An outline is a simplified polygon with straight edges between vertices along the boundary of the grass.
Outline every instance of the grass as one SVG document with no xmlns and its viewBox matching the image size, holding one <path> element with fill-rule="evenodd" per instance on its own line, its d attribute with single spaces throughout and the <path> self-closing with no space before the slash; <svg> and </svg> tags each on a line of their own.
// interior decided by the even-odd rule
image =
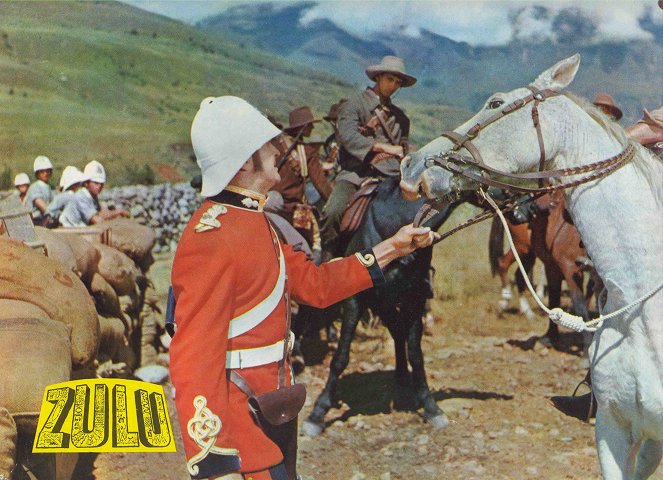
<svg viewBox="0 0 663 480">
<path fill-rule="evenodd" d="M 190 124 L 201 100 L 207 96 L 234 95 L 242 97 L 283 123 L 287 123 L 287 114 L 293 107 L 308 104 L 319 118 L 340 98 L 352 95 L 358 88 L 329 75 L 199 31 L 187 25 L 116 2 L 69 2 L 0 2 L 0 15 L 4 19 L 0 31 L 0 108 L 3 120 L 0 132 L 0 168 L 10 168 L 12 176 L 20 171 L 30 172 L 35 156 L 43 154 L 54 160 L 56 180 L 65 165 L 72 164 L 81 168 L 92 159 L 100 160 L 107 168 L 110 186 L 131 181 L 126 171 L 136 166 L 171 165 L 182 178 L 189 178 L 198 168 L 189 157 L 170 148 L 173 144 L 188 144 Z M 442 130 L 458 124 L 468 116 L 467 112 L 442 106 L 425 106 L 403 101 L 413 121 L 411 141 L 422 146 Z M 324 137 L 332 131 L 320 123 L 315 135 Z M 168 180 L 157 175 L 156 181 Z"/>
</svg>

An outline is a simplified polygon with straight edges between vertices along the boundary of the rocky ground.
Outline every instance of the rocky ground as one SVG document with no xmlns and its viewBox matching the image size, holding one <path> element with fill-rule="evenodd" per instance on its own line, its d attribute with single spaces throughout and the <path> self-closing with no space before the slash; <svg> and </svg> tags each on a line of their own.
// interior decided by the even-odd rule
<svg viewBox="0 0 663 480">
<path fill-rule="evenodd" d="M 394 409 L 393 345 L 385 328 L 360 326 L 352 350 L 351 362 L 340 383 L 338 408 L 329 411 L 326 431 L 317 438 L 299 437 L 299 470 L 305 480 L 416 479 L 599 479 L 593 426 L 561 415 L 547 401 L 552 394 L 570 394 L 586 372 L 581 363 L 581 337 L 566 332 L 557 348 L 545 348 L 535 340 L 547 327 L 543 315 L 533 322 L 514 312 L 500 314 L 497 308 L 499 286 L 497 280 L 491 279 L 485 252 L 485 226 L 476 231 L 458 235 L 436 248 L 435 255 L 437 297 L 432 305 L 436 319 L 432 334 L 423 340 L 429 384 L 439 405 L 449 417 L 451 423 L 445 430 L 432 430 L 415 408 Z M 180 440 L 177 454 L 103 454 L 96 458 L 91 478 L 117 480 L 130 478 L 183 480 L 188 478 Z M 309 366 L 298 379 L 308 386 L 308 399 L 299 421 L 309 414 L 316 397 L 324 385 L 331 354 L 329 350 L 322 363 Z M 159 291 L 166 285 L 170 258 L 164 256 L 155 264 L 152 276 Z M 324 353 L 327 348 L 326 342 L 310 342 L 309 349 Z M 172 400 L 169 405 L 176 437 L 180 435 Z M 652 478 L 663 480 L 663 466 Z M 172 394 L 172 385 L 165 384 L 166 391 Z"/>
</svg>

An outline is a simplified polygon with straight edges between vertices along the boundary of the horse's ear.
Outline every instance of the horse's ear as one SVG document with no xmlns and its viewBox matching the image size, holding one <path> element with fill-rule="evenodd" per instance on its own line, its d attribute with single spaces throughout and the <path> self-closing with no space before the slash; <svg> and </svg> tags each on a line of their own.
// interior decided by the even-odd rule
<svg viewBox="0 0 663 480">
<path fill-rule="evenodd" d="M 580 61 L 580 56 L 577 52 L 576 54 L 559 62 L 549 69 L 540 74 L 533 83 L 534 86 L 541 90 L 546 89 L 550 89 L 555 91 L 559 91 L 567 87 L 573 80 L 578 70 Z"/>
</svg>

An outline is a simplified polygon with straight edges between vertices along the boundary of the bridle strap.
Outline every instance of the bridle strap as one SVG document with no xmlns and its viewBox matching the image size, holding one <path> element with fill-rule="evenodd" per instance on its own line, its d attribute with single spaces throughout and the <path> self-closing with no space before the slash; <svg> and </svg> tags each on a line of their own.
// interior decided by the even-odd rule
<svg viewBox="0 0 663 480">
<path fill-rule="evenodd" d="M 537 138 L 540 150 L 539 171 L 543 171 L 544 169 L 546 157 L 545 148 L 539 117 L 538 106 L 540 102 L 539 98 L 545 98 L 540 90 L 530 84 L 527 88 L 534 94 L 534 104 L 532 108 L 532 120 L 537 133 Z M 538 183 L 539 187 L 543 187 L 545 182 L 543 178 L 539 178 Z"/>
</svg>

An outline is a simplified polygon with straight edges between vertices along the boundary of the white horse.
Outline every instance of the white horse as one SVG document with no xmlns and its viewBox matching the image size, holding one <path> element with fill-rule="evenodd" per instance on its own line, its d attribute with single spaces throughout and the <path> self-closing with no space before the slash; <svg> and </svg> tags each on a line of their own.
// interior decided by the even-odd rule
<svg viewBox="0 0 663 480">
<path fill-rule="evenodd" d="M 590 350 L 592 385 L 598 406 L 595 435 L 602 474 L 605 479 L 645 479 L 654 473 L 663 455 L 663 292 L 659 289 L 653 296 L 625 313 L 608 320 L 596 331 Z M 566 190 L 566 201 L 582 240 L 607 290 L 607 299 L 602 313 L 612 312 L 656 290 L 663 282 L 663 164 L 645 149 L 636 144 L 634 160 L 607 176 Z M 539 169 L 541 149 L 533 119 L 533 108 L 537 104 L 546 169 L 560 169 L 590 164 L 613 157 L 623 151 L 629 143 L 624 131 L 587 102 L 561 93 L 539 102 L 531 101 L 480 129 L 470 143 L 478 150 L 486 165 L 504 172 L 533 172 Z M 441 136 L 402 162 L 402 187 L 405 193 L 423 192 L 431 198 L 440 198 L 455 190 L 477 188 L 477 184 L 434 164 L 437 155 L 451 152 L 454 142 Z M 575 54 L 543 72 L 531 85 L 537 89 L 559 92 L 571 83 L 579 67 L 580 57 Z M 456 133 L 464 135 L 477 123 L 482 123 L 509 104 L 533 93 L 529 88 L 519 88 L 507 93 L 495 93 L 474 117 L 456 129 Z M 457 154 L 467 155 L 472 146 L 459 148 Z"/>
</svg>

